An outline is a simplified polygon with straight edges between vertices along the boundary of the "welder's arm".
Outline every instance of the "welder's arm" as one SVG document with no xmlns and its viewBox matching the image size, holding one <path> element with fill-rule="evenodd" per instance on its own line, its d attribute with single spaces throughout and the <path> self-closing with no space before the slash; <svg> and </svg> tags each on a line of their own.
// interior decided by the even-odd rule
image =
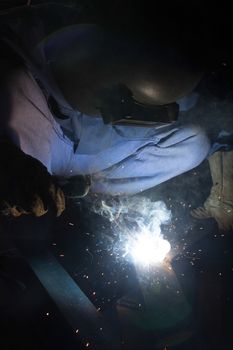
<svg viewBox="0 0 233 350">
<path fill-rule="evenodd" d="M 0 140 L 0 211 L 2 215 L 7 215 L 15 217 L 19 217 L 23 214 L 34 214 L 37 218 L 43 215 L 49 210 L 53 210 L 58 217 L 65 210 L 65 200 L 63 192 L 56 184 L 54 179 L 49 173 L 46 168 L 41 162 L 26 154 L 18 148 L 7 139 L 4 138 Z"/>
</svg>

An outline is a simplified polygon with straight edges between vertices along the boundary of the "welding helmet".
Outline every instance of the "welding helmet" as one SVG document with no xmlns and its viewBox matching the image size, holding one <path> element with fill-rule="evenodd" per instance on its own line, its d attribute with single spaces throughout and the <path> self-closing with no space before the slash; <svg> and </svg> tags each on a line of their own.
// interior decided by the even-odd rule
<svg viewBox="0 0 233 350">
<path fill-rule="evenodd" d="M 202 69 L 196 64 L 188 59 L 184 53 L 180 53 L 177 49 L 159 44 L 143 36 L 138 37 L 128 36 L 118 32 L 108 31 L 96 25 L 83 24 L 69 28 L 61 35 L 63 48 L 51 63 L 52 70 L 57 83 L 65 97 L 72 107 L 90 115 L 101 115 L 105 123 L 116 124 L 122 122 L 170 122 L 177 119 L 179 108 L 176 101 L 188 94 L 195 88 L 202 75 Z M 56 50 L 60 46 L 56 44 Z"/>
</svg>

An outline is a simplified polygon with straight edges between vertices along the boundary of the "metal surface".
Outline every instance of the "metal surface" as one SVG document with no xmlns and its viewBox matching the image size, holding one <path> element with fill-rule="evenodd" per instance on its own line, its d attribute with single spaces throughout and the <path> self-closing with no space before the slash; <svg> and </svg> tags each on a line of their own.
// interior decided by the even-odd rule
<svg viewBox="0 0 233 350">
<path fill-rule="evenodd" d="M 60 311 L 73 329 L 85 344 L 92 344 L 92 348 L 97 349 L 109 349 L 116 350 L 120 349 L 119 340 L 117 336 L 105 321 L 103 316 L 99 313 L 95 307 L 53 255 L 46 249 L 38 249 L 38 245 L 34 244 L 37 242 L 30 242 L 30 244 L 20 244 L 20 249 L 33 271 L 44 287 Z"/>
</svg>

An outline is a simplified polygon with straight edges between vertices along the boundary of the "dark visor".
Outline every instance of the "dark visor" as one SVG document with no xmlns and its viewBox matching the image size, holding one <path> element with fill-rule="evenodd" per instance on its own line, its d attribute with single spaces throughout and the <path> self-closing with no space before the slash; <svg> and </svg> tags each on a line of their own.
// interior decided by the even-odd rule
<svg viewBox="0 0 233 350">
<path fill-rule="evenodd" d="M 176 102 L 172 103 L 163 105 L 149 105 L 143 104 L 139 102 L 134 99 L 131 92 L 125 85 L 120 85 L 109 91 L 102 96 L 102 105 L 99 109 L 101 113 L 103 120 L 105 124 L 122 125 L 120 124 L 126 125 L 124 124 L 148 125 L 158 123 L 170 123 L 176 121 L 178 117 L 179 111 L 179 106 Z"/>
</svg>

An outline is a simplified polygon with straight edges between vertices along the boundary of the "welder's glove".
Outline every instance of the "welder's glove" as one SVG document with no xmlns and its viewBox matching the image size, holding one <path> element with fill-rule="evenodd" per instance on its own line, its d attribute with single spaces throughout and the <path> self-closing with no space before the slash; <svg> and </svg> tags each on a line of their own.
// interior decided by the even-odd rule
<svg viewBox="0 0 233 350">
<path fill-rule="evenodd" d="M 191 213 L 192 216 L 197 219 L 203 219 L 214 218 L 216 221 L 220 230 L 227 231 L 233 230 L 233 207 L 232 203 L 225 203 L 218 198 L 220 197 L 214 197 L 212 193 L 209 197 L 205 202 L 203 206 L 192 210 Z"/>
<path fill-rule="evenodd" d="M 0 210 L 1 214 L 15 217 L 19 217 L 23 214 L 33 214 L 37 217 L 44 215 L 49 209 L 54 210 L 57 216 L 61 215 L 65 208 L 65 198 L 63 192 L 56 184 L 53 178 L 49 173 L 44 165 L 39 161 L 24 153 L 10 142 L 6 141 L 7 142 L 0 142 Z"/>
<path fill-rule="evenodd" d="M 229 231 L 233 231 L 233 150 L 227 152 L 219 151 L 210 156 L 209 159 L 210 171 L 213 182 L 213 185 L 209 196 L 202 206 L 192 210 L 191 213 L 192 216 L 198 219 L 214 218 L 218 224 L 219 230 Z"/>
</svg>

